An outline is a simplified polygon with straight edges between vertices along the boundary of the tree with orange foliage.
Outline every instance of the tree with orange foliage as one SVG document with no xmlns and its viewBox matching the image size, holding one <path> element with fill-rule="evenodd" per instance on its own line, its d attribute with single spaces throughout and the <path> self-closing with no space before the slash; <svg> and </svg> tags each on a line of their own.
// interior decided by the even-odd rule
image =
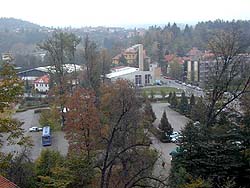
<svg viewBox="0 0 250 188">
<path fill-rule="evenodd" d="M 98 140 L 100 127 L 99 116 L 98 111 L 95 105 L 96 98 L 94 92 L 90 90 L 82 88 L 77 88 L 74 92 L 72 96 L 69 96 L 66 105 L 68 110 L 66 113 L 66 127 L 65 125 L 66 138 L 69 142 L 69 151 L 76 154 L 83 151 L 87 153 L 87 157 L 90 158 L 91 152 L 95 149 L 97 140 Z"/>
</svg>

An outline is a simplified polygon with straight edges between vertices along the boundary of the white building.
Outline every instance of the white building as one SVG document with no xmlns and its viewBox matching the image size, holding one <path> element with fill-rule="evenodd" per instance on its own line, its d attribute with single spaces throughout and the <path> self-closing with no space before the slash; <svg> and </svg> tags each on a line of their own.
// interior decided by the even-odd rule
<svg viewBox="0 0 250 188">
<path fill-rule="evenodd" d="M 49 75 L 44 75 L 44 76 L 37 78 L 34 82 L 34 89 L 38 91 L 39 92 L 48 92 L 49 90 Z"/>
<path fill-rule="evenodd" d="M 132 67 L 121 67 L 113 68 L 112 72 L 106 75 L 106 77 L 112 81 L 112 82 L 117 80 L 120 79 L 125 79 L 130 81 L 136 85 L 137 86 L 142 86 L 153 85 L 156 81 L 160 79 L 160 68 L 155 64 L 151 64 L 150 66 L 150 70 L 148 71 L 143 71 L 138 68 Z"/>
</svg>

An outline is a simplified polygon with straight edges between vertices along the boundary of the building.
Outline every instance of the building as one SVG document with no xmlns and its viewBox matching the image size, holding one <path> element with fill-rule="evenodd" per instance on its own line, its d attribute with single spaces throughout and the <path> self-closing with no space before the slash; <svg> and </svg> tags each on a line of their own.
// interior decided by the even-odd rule
<svg viewBox="0 0 250 188">
<path fill-rule="evenodd" d="M 144 67 L 143 64 L 144 58 L 148 59 L 148 58 L 145 53 L 143 49 L 143 45 L 141 44 L 137 44 L 133 46 L 128 48 L 122 52 L 123 53 L 117 55 L 113 58 L 112 59 L 112 64 L 118 65 L 120 64 L 124 64 L 123 60 L 124 61 L 125 60 L 127 65 L 133 65 L 133 66 L 138 64 L 138 65 L 143 71 Z"/>
<path fill-rule="evenodd" d="M 43 67 L 39 67 L 22 71 L 18 72 L 17 74 L 22 80 L 26 80 L 27 81 L 32 85 L 36 79 L 40 77 L 45 75 L 52 74 L 55 72 L 55 68 L 52 66 L 47 66 Z M 74 72 L 76 68 L 76 71 L 78 71 L 82 70 L 82 67 L 78 65 L 69 64 L 65 64 L 64 67 L 65 72 L 70 73 Z"/>
<path fill-rule="evenodd" d="M 0 188 L 20 188 L 18 186 L 4 177 L 2 176 L 0 176 Z"/>
<path fill-rule="evenodd" d="M 39 92 L 48 92 L 49 90 L 49 75 L 44 75 L 44 76 L 37 78 L 34 82 L 34 89 L 38 91 Z"/>
<path fill-rule="evenodd" d="M 125 79 L 130 81 L 136 85 L 137 86 L 143 86 L 152 85 L 156 83 L 156 80 L 160 80 L 161 70 L 156 64 L 151 64 L 149 70 L 150 71 L 143 71 L 139 69 L 141 68 L 129 67 L 121 67 L 113 68 L 111 73 L 110 73 L 105 76 L 113 82 L 119 79 Z"/>
<path fill-rule="evenodd" d="M 2 53 L 2 61 L 8 62 L 12 62 L 14 59 L 13 55 L 10 53 Z"/>
<path fill-rule="evenodd" d="M 195 47 L 194 46 L 186 55 L 188 56 L 185 58 L 184 65 L 184 81 L 189 83 L 198 85 L 200 81 L 200 61 L 202 57 L 203 53 Z"/>
</svg>

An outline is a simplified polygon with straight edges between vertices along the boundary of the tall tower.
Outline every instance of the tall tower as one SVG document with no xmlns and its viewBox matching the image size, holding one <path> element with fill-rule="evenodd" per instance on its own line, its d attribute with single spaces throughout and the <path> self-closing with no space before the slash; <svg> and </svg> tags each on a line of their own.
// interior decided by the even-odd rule
<svg viewBox="0 0 250 188">
<path fill-rule="evenodd" d="M 138 61 L 139 66 L 139 70 L 142 71 L 144 70 L 144 64 L 143 49 L 143 45 L 141 44 L 137 44 L 133 46 L 132 47 L 132 48 L 138 50 L 138 54 L 139 58 L 138 57 L 139 63 Z"/>
<path fill-rule="evenodd" d="M 143 71 L 144 67 L 144 63 L 143 60 L 144 62 L 143 55 L 143 45 L 142 44 L 138 44 L 138 48 L 139 54 L 138 52 L 139 56 L 139 70 L 142 71 Z"/>
</svg>

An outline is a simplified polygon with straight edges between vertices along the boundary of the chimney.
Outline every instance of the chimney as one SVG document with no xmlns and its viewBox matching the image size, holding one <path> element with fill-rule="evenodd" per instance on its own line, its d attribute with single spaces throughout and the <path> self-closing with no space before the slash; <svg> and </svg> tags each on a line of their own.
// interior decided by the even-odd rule
<svg viewBox="0 0 250 188">
<path fill-rule="evenodd" d="M 139 70 L 142 71 L 144 70 L 144 64 L 143 60 L 144 62 L 143 53 L 143 45 L 142 44 L 138 44 L 138 50 L 139 54 L 138 52 L 139 56 Z"/>
</svg>

